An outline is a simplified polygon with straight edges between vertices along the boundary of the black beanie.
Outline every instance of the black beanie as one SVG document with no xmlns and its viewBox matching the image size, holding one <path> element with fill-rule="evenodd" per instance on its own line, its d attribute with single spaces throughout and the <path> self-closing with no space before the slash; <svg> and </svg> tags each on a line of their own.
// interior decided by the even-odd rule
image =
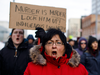
<svg viewBox="0 0 100 75">
<path fill-rule="evenodd" d="M 68 42 L 75 41 L 73 39 L 69 39 Z"/>
<path fill-rule="evenodd" d="M 89 36 L 88 42 L 88 46 L 91 50 L 91 45 L 94 41 L 98 42 L 96 38 L 92 36 Z"/>
</svg>

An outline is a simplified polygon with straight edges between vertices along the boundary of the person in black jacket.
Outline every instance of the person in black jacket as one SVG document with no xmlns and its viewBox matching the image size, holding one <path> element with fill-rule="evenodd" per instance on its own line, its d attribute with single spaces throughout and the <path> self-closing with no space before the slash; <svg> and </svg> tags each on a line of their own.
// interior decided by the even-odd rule
<svg viewBox="0 0 100 75">
<path fill-rule="evenodd" d="M 28 44 L 28 40 L 27 42 L 24 38 L 24 30 L 22 29 L 12 29 L 11 36 L 8 40 L 8 42 L 7 46 L 4 47 L 0 52 L 0 75 L 23 75 L 24 72 L 27 66 L 28 62 L 32 61 L 31 60 L 29 56 L 29 49 L 31 48 Z"/>
<path fill-rule="evenodd" d="M 97 38 L 93 37 L 94 36 L 89 36 L 88 43 L 87 45 L 88 49 L 82 54 L 81 58 L 81 62 L 85 67 L 89 73 L 89 75 L 100 75 L 100 70 L 99 72 L 100 68 L 100 52 L 98 48 L 98 43 Z"/>
<path fill-rule="evenodd" d="M 98 41 L 98 47 L 100 51 L 100 38 Z"/>
</svg>

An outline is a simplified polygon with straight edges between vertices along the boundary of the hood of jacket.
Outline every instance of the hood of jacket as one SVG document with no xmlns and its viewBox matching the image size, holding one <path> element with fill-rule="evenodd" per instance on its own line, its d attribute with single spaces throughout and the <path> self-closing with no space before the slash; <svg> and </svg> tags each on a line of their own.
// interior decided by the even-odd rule
<svg viewBox="0 0 100 75">
<path fill-rule="evenodd" d="M 34 35 L 29 34 L 31 35 L 28 35 L 27 39 L 30 40 L 28 39 L 32 39 L 34 41 L 35 40 L 33 36 Z"/>
<path fill-rule="evenodd" d="M 79 50 L 82 50 L 81 46 L 81 42 L 82 40 L 86 41 L 86 45 L 85 50 L 87 49 L 87 40 L 85 38 L 81 37 L 79 40 L 78 45 Z"/>
<path fill-rule="evenodd" d="M 48 55 L 44 52 L 45 58 L 43 57 L 39 49 L 41 48 L 41 44 L 39 45 L 34 45 L 30 50 L 30 56 L 32 60 L 33 63 L 42 65 L 46 65 L 47 62 L 49 62 L 53 64 L 58 66 L 59 65 L 65 64 L 66 62 L 66 65 L 70 65 L 72 67 L 77 67 L 79 65 L 80 61 L 80 56 L 76 50 L 72 50 L 72 51 L 71 55 L 69 59 L 67 58 L 67 54 L 66 54 L 63 56 L 56 59 Z"/>
</svg>

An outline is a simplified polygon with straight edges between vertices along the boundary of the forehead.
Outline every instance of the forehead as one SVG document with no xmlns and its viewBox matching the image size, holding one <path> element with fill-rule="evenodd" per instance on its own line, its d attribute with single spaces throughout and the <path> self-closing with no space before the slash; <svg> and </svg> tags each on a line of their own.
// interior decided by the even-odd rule
<svg viewBox="0 0 100 75">
<path fill-rule="evenodd" d="M 81 40 L 81 42 L 87 42 L 85 40 Z"/>
<path fill-rule="evenodd" d="M 60 39 L 59 35 L 58 34 L 54 35 L 51 39 L 51 40 L 56 39 Z"/>
<path fill-rule="evenodd" d="M 75 42 L 73 40 L 69 42 Z"/>
<path fill-rule="evenodd" d="M 23 32 L 23 30 L 21 29 L 16 29 L 12 32 L 19 31 Z"/>
</svg>

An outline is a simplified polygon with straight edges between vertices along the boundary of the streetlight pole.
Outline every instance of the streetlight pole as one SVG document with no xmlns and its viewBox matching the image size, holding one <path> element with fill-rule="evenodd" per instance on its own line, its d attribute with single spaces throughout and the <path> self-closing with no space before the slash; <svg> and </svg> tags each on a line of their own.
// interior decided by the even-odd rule
<svg viewBox="0 0 100 75">
<path fill-rule="evenodd" d="M 97 39 L 97 30 L 98 18 L 97 6 L 97 0 L 96 1 L 96 18 L 95 29 L 95 33 Z"/>
</svg>

